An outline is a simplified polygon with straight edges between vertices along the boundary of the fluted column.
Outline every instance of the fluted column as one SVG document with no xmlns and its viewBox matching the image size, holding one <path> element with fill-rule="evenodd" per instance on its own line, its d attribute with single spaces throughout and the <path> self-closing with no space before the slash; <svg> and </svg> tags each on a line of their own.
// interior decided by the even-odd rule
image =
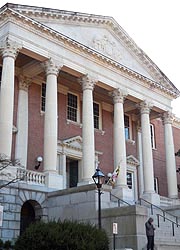
<svg viewBox="0 0 180 250">
<path fill-rule="evenodd" d="M 124 128 L 124 112 L 123 108 L 124 98 L 126 95 L 119 89 L 115 89 L 112 94 L 114 103 L 114 128 L 113 126 L 114 134 L 113 144 L 114 156 L 114 169 L 116 169 L 119 164 L 120 168 L 120 173 L 117 180 L 116 185 L 117 186 L 127 186 L 127 175 L 126 156 L 126 144 Z"/>
<path fill-rule="evenodd" d="M 92 175 L 94 174 L 95 168 L 95 153 L 94 132 L 94 123 L 93 102 L 93 91 L 95 83 L 95 80 L 91 78 L 87 75 L 84 75 L 79 81 L 82 86 L 83 94 L 83 102 L 82 121 L 83 125 L 82 130 L 83 149 L 82 166 L 82 171 L 81 175 L 82 179 L 82 182 L 92 182 Z"/>
<path fill-rule="evenodd" d="M 56 173 L 57 157 L 57 78 L 59 71 L 58 67 L 54 62 L 53 60 L 50 60 L 45 63 L 46 77 L 46 99 L 45 110 L 44 131 L 44 171 L 47 172 L 52 172 Z"/>
<path fill-rule="evenodd" d="M 154 188 L 154 176 L 153 163 L 152 148 L 151 141 L 150 124 L 149 113 L 150 115 L 151 104 L 145 101 L 140 103 L 141 118 L 142 138 L 142 146 L 143 160 L 144 184 L 144 193 L 155 193 Z"/>
<path fill-rule="evenodd" d="M 18 131 L 16 137 L 15 157 L 15 158 L 20 160 L 22 167 L 23 165 L 26 169 L 27 161 L 28 139 L 28 88 L 30 83 L 30 79 L 28 79 L 22 76 L 20 76 L 19 79 L 19 89 L 18 102 L 17 121 L 17 127 Z"/>
<path fill-rule="evenodd" d="M 168 189 L 168 194 L 169 198 L 176 198 L 178 197 L 177 182 L 176 163 L 175 158 L 174 145 L 172 127 L 173 117 L 172 113 L 168 112 L 165 112 L 163 116 L 164 130 L 165 146 L 166 164 L 167 179 Z"/>
<path fill-rule="evenodd" d="M 16 44 L 11 43 L 7 39 L 3 50 L 2 51 L 3 64 L 2 69 L 1 87 L 0 96 L 0 153 L 5 155 L 10 158 L 11 157 L 12 143 L 12 136 L 13 118 L 14 96 L 14 82 L 15 74 L 14 76 L 15 60 L 18 52 L 18 48 Z"/>
</svg>

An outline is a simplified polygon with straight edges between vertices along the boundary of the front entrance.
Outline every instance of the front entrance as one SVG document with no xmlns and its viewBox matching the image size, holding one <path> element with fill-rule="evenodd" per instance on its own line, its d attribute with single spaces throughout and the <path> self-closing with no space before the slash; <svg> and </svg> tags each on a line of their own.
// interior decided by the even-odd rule
<svg viewBox="0 0 180 250">
<path fill-rule="evenodd" d="M 68 175 L 67 173 L 68 181 L 67 179 L 68 187 L 72 188 L 70 187 L 76 187 L 78 183 L 78 160 L 76 160 L 68 158 L 67 160 L 67 164 L 66 169 L 67 167 L 67 171 Z"/>
</svg>

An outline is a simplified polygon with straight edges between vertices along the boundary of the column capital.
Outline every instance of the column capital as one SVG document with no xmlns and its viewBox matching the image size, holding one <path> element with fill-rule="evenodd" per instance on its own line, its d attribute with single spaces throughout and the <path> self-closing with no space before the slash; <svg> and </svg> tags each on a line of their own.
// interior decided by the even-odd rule
<svg viewBox="0 0 180 250">
<path fill-rule="evenodd" d="M 139 119 L 136 124 L 136 131 L 140 133 L 142 133 L 141 120 Z"/>
<path fill-rule="evenodd" d="M 61 63 L 56 62 L 56 61 L 51 58 L 50 59 L 42 64 L 45 70 L 47 76 L 48 75 L 53 75 L 58 76 L 60 68 L 62 68 L 63 64 Z"/>
<path fill-rule="evenodd" d="M 141 114 L 149 114 L 153 106 L 154 105 L 146 100 L 144 101 L 142 101 L 138 106 L 141 112 Z"/>
<path fill-rule="evenodd" d="M 30 83 L 32 80 L 31 79 L 21 75 L 17 78 L 19 78 L 19 89 L 23 90 L 27 92 L 30 85 Z"/>
<path fill-rule="evenodd" d="M 173 114 L 169 111 L 165 111 L 167 112 L 164 112 L 162 118 L 163 124 L 172 124 L 174 119 L 174 118 Z"/>
<path fill-rule="evenodd" d="M 79 78 L 79 80 L 78 80 L 82 87 L 82 89 L 83 91 L 87 89 L 94 91 L 93 90 L 95 85 L 97 81 L 98 80 L 92 77 L 88 74 L 86 74 Z"/>
<path fill-rule="evenodd" d="M 110 93 L 110 94 L 113 98 L 114 105 L 116 103 L 124 103 L 124 100 L 127 95 L 126 91 L 122 90 L 118 88 L 119 89 L 116 89 L 111 92 Z"/>
<path fill-rule="evenodd" d="M 21 46 L 15 42 L 9 40 L 8 36 L 3 44 L 2 49 L 2 56 L 3 58 L 8 57 L 13 57 L 11 58 L 16 59 L 17 56 L 19 51 L 22 47 L 23 46 Z"/>
</svg>

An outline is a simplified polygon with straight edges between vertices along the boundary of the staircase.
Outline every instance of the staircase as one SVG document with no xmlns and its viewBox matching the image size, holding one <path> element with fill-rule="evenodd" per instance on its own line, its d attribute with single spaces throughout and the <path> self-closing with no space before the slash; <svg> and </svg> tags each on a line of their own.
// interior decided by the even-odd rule
<svg viewBox="0 0 180 250">
<path fill-rule="evenodd" d="M 179 210 L 180 210 L 179 200 L 174 201 L 170 199 L 163 197 L 161 197 L 160 207 L 158 207 L 142 199 L 140 200 L 140 204 L 144 206 L 148 207 L 149 217 L 152 217 L 154 220 L 154 225 L 156 229 L 155 232 L 155 250 L 180 250 L 180 216 L 176 215 L 179 213 L 180 214 Z M 142 249 L 145 250 L 146 248 Z"/>
</svg>

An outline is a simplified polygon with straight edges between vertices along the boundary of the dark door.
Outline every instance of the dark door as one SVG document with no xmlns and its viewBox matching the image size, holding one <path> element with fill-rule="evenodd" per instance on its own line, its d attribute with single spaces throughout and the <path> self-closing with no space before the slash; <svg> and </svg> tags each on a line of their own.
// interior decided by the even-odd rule
<svg viewBox="0 0 180 250">
<path fill-rule="evenodd" d="M 23 205 L 21 209 L 21 213 L 20 230 L 20 234 L 22 234 L 25 230 L 31 223 L 35 222 L 35 211 L 33 205 L 29 202 L 31 201 L 26 201 Z"/>
<path fill-rule="evenodd" d="M 76 187 L 78 182 L 78 160 L 70 160 L 69 165 L 69 187 Z"/>
</svg>

